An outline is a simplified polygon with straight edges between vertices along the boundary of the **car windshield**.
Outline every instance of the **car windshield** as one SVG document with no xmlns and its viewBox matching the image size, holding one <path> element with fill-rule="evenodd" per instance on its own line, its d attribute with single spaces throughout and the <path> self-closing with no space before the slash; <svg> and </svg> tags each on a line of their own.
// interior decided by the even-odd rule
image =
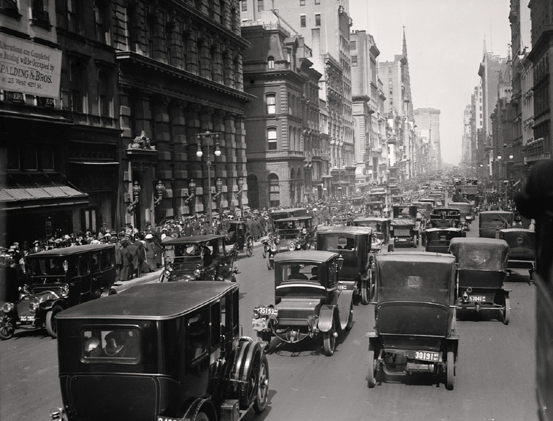
<svg viewBox="0 0 553 421">
<path fill-rule="evenodd" d="M 135 328 L 127 328 L 103 329 L 85 329 L 81 331 L 81 361 L 86 364 L 103 363 L 109 361 L 110 363 L 135 364 L 139 362 L 141 358 L 141 338 L 140 331 Z"/>
<path fill-rule="evenodd" d="M 281 264 L 282 277 L 283 283 L 293 281 L 304 280 L 319 281 L 319 268 L 317 264 L 307 264 L 291 262 L 292 263 Z"/>
</svg>

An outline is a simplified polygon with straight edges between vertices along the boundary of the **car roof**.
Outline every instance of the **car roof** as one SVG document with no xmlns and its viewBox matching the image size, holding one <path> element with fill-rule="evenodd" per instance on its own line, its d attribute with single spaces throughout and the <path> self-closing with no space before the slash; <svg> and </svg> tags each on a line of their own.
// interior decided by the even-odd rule
<svg viewBox="0 0 553 421">
<path fill-rule="evenodd" d="M 455 263 L 455 256 L 446 253 L 420 252 L 396 252 L 384 254 L 379 254 L 375 256 L 377 261 L 388 262 L 420 262 L 424 263 L 433 262 L 442 262 L 445 264 L 450 264 Z"/>
<path fill-rule="evenodd" d="M 218 281 L 192 281 L 188 282 L 175 282 L 144 284 L 132 287 L 121 293 L 90 301 L 70 308 L 59 313 L 56 318 L 63 319 L 141 319 L 160 320 L 169 319 L 189 313 L 201 307 L 210 302 L 216 302 L 231 290 L 238 289 L 238 284 L 234 283 Z"/>
<path fill-rule="evenodd" d="M 508 233 L 527 232 L 536 232 L 533 230 L 522 228 L 504 228 L 506 229 L 501 229 L 498 231 Z"/>
<path fill-rule="evenodd" d="M 511 211 L 493 210 L 491 211 L 484 211 L 478 212 L 481 214 L 512 214 L 512 212 Z"/>
<path fill-rule="evenodd" d="M 429 228 L 424 231 L 427 232 L 431 232 L 429 233 L 436 232 L 448 231 L 457 232 L 462 232 L 462 230 L 461 228 L 457 228 L 449 227 L 447 228 Z"/>
<path fill-rule="evenodd" d="M 369 227 L 351 226 L 326 226 L 318 228 L 317 233 L 319 235 L 340 233 L 349 234 L 371 234 L 373 229 Z"/>
<path fill-rule="evenodd" d="M 502 239 L 489 238 L 483 237 L 460 237 L 452 239 L 450 243 L 450 247 L 456 243 L 467 244 L 483 245 L 494 246 L 499 246 L 508 247 L 506 241 Z"/>
<path fill-rule="evenodd" d="M 296 251 L 292 251 L 279 253 L 275 255 L 274 260 L 276 262 L 295 261 L 300 262 L 304 262 L 321 263 L 326 262 L 336 256 L 338 256 L 338 253 L 331 252 L 327 251 L 313 250 L 298 250 Z"/>
<path fill-rule="evenodd" d="M 284 218 L 280 218 L 275 221 L 279 222 L 283 222 L 294 221 L 303 220 L 312 219 L 312 216 L 310 215 L 304 215 L 300 216 L 296 216 Z"/>
<path fill-rule="evenodd" d="M 168 240 L 163 239 L 162 244 L 164 246 L 170 245 L 189 244 L 196 244 L 210 241 L 216 239 L 226 237 L 223 235 L 217 235 L 210 234 L 206 235 L 185 236 L 177 238 L 172 238 Z"/>
<path fill-rule="evenodd" d="M 354 219 L 353 222 L 358 222 L 356 221 L 363 222 L 373 222 L 371 221 L 377 222 L 381 222 L 390 221 L 390 218 L 376 217 L 358 217 Z"/>
<path fill-rule="evenodd" d="M 108 249 L 114 249 L 116 245 L 112 244 L 88 244 L 86 245 L 79 245 L 67 247 L 53 249 L 31 254 L 26 257 L 29 258 L 59 257 L 77 254 L 88 252 L 105 250 Z"/>
</svg>

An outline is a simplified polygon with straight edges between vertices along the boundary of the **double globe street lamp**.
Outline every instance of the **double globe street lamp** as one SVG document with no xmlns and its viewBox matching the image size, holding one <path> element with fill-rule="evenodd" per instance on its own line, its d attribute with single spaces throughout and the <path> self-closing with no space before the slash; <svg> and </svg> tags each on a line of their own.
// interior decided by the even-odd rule
<svg viewBox="0 0 553 421">
<path fill-rule="evenodd" d="M 211 132 L 209 130 L 202 133 L 198 133 L 196 136 L 198 143 L 198 149 L 196 154 L 198 158 L 202 158 L 203 154 L 202 147 L 202 143 L 206 146 L 207 159 L 206 163 L 207 167 L 208 179 L 208 185 L 209 199 L 207 205 L 207 212 L 210 229 L 212 229 L 213 225 L 212 220 L 212 207 L 211 184 L 211 169 L 212 163 L 210 153 L 210 146 L 214 146 L 210 143 L 213 141 L 215 142 L 215 148 L 214 155 L 218 157 L 221 153 L 220 147 L 218 142 L 219 138 L 219 134 Z M 221 186 L 222 188 L 222 181 Z"/>
</svg>

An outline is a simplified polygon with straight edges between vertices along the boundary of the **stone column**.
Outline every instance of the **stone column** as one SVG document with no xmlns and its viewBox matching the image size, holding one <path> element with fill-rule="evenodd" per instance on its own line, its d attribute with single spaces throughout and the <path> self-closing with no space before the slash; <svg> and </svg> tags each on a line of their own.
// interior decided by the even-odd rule
<svg viewBox="0 0 553 421">
<path fill-rule="evenodd" d="M 247 191 L 247 171 L 246 164 L 247 160 L 246 155 L 246 140 L 245 135 L 246 135 L 244 119 L 244 115 L 238 115 L 235 119 L 235 129 L 236 151 L 236 165 L 237 177 L 242 177 L 244 181 L 243 205 L 248 204 Z"/>
<path fill-rule="evenodd" d="M 184 200 L 188 197 L 188 184 L 189 178 L 187 168 L 190 159 L 187 152 L 186 119 L 185 113 L 186 101 L 178 100 L 174 100 L 171 104 L 172 139 L 173 151 L 173 160 L 172 207 L 176 216 L 192 213 L 188 206 L 184 204 Z"/>
<path fill-rule="evenodd" d="M 186 125 L 186 134 L 187 148 L 189 160 L 189 168 L 188 172 L 189 180 L 192 179 L 196 182 L 196 195 L 201 196 L 203 195 L 203 189 L 201 161 L 196 155 L 197 147 L 197 142 L 196 135 L 201 131 L 200 114 L 201 106 L 196 103 L 190 103 L 185 107 Z M 188 203 L 190 204 L 195 203 L 195 212 L 203 212 L 204 209 L 201 201 L 194 198 Z"/>
</svg>

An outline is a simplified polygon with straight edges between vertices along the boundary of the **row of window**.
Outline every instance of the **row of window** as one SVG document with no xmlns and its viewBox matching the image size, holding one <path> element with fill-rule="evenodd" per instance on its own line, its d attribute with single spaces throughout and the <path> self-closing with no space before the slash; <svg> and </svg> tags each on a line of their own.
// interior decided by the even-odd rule
<svg viewBox="0 0 553 421">
<path fill-rule="evenodd" d="M 265 10 L 265 6 L 264 1 L 266 0 L 253 0 L 257 2 L 257 11 L 260 12 Z M 248 1 L 250 0 L 242 0 L 241 3 L 241 8 L 242 12 L 244 12 L 248 11 Z M 306 0 L 299 0 L 300 6 L 306 6 Z M 321 4 L 321 0 L 312 0 L 314 5 L 319 5 Z"/>
<path fill-rule="evenodd" d="M 301 28 L 305 28 L 307 24 L 307 19 L 306 15 L 302 14 L 301 16 L 300 14 L 300 26 Z M 320 13 L 316 13 L 315 16 L 315 25 L 316 27 L 320 27 L 321 25 L 321 15 Z"/>
</svg>

